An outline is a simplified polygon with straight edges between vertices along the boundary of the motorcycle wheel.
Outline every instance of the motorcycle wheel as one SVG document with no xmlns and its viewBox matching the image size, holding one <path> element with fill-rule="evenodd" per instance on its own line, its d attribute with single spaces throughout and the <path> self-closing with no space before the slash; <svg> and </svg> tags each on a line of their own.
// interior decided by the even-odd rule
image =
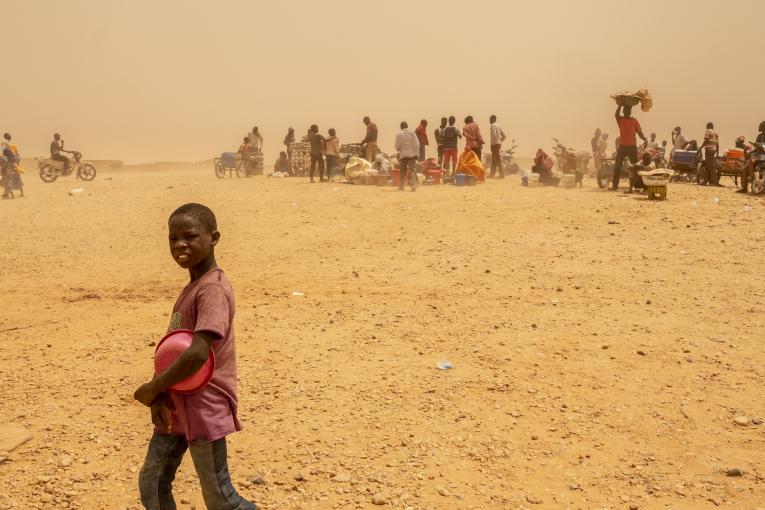
<svg viewBox="0 0 765 510">
<path fill-rule="evenodd" d="M 216 161 L 214 169 L 215 169 L 215 174 L 217 178 L 223 179 L 225 176 L 225 169 L 220 161 Z"/>
<path fill-rule="evenodd" d="M 96 176 L 96 169 L 94 165 L 88 163 L 84 165 L 79 169 L 77 173 L 77 177 L 86 182 L 94 180 Z"/>
<path fill-rule="evenodd" d="M 598 170 L 596 178 L 599 188 L 608 188 L 612 180 L 613 174 L 613 169 L 607 166 L 603 166 Z"/>
<path fill-rule="evenodd" d="M 39 167 L 39 175 L 42 181 L 46 183 L 51 183 L 57 180 L 58 176 L 53 168 L 48 165 L 43 165 Z"/>
</svg>

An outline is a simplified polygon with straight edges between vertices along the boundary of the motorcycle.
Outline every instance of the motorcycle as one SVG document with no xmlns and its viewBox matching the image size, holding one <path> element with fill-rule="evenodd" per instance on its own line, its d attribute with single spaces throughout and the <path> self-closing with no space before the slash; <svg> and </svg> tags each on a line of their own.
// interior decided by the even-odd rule
<svg viewBox="0 0 765 510">
<path fill-rule="evenodd" d="M 509 149 L 504 149 L 500 151 L 500 155 L 503 171 L 506 175 L 511 174 L 515 174 L 519 172 L 520 168 L 514 160 L 515 158 L 515 153 L 517 146 L 515 139 L 511 141 L 512 145 Z M 487 169 L 491 169 L 492 159 L 492 155 L 489 153 L 484 153 L 482 159 L 482 163 Z"/>
<path fill-rule="evenodd" d="M 558 171 L 564 174 L 576 174 L 576 183 L 581 185 L 584 175 L 588 173 L 589 162 L 592 156 L 590 152 L 586 151 L 578 151 L 562 144 L 558 139 L 554 138 L 555 144 L 553 151 L 557 160 L 556 164 Z"/>
<path fill-rule="evenodd" d="M 96 173 L 96 169 L 93 164 L 82 159 L 82 154 L 78 151 L 61 151 L 73 154 L 67 167 L 64 161 L 53 160 L 49 158 L 38 160 L 38 165 L 39 175 L 42 181 L 46 183 L 52 183 L 60 177 L 65 177 L 70 175 L 76 171 L 76 177 L 86 182 L 95 179 Z"/>
<path fill-rule="evenodd" d="M 751 178 L 751 190 L 753 194 L 765 194 L 765 143 L 750 142 L 753 148 L 753 149 L 749 155 L 748 166 L 748 171 Z"/>
</svg>

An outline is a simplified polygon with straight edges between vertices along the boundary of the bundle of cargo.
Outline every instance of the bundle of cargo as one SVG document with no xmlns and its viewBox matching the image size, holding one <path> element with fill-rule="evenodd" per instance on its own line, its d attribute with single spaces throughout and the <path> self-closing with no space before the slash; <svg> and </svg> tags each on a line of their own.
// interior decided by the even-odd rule
<svg viewBox="0 0 765 510">
<path fill-rule="evenodd" d="M 258 153 L 254 154 L 252 158 L 254 163 L 254 167 L 256 171 L 261 175 L 264 169 L 264 157 L 262 152 Z"/>
<path fill-rule="evenodd" d="M 300 176 L 304 176 L 308 174 L 310 167 L 310 144 L 305 142 L 294 142 L 288 146 L 291 154 L 291 164 L 293 175 Z"/>
<path fill-rule="evenodd" d="M 364 156 L 362 144 L 358 143 L 352 143 L 350 144 L 342 144 L 340 147 L 340 153 L 351 156 L 362 157 Z"/>
<path fill-rule="evenodd" d="M 640 103 L 641 107 L 641 110 L 645 112 L 650 111 L 653 105 L 652 97 L 646 88 L 643 88 L 633 93 L 627 92 L 619 92 L 611 95 L 610 97 L 616 101 L 617 105 L 633 107 Z"/>
</svg>

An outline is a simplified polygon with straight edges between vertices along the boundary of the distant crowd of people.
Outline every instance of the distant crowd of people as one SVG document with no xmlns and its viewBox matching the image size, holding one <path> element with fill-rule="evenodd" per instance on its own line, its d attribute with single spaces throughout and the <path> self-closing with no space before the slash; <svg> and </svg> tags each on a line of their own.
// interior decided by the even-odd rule
<svg viewBox="0 0 765 510">
<path fill-rule="evenodd" d="M 454 173 L 459 163 L 458 150 L 458 143 L 464 138 L 466 150 L 473 152 L 480 161 L 486 143 L 479 127 L 472 116 L 467 116 L 461 129 L 456 126 L 456 117 L 451 116 L 441 118 L 439 126 L 433 131 L 433 137 L 436 145 L 438 166 L 450 173 Z M 309 174 L 310 182 L 314 182 L 317 175 L 320 183 L 330 179 L 341 167 L 341 144 L 335 128 L 328 129 L 326 135 L 321 133 L 317 124 L 312 124 L 301 141 L 310 144 L 310 163 Z M 430 144 L 427 119 L 422 119 L 417 127 L 411 131 L 407 122 L 402 122 L 394 142 L 396 153 L 400 162 L 408 167 L 411 161 L 420 162 L 425 161 L 427 148 Z M 505 178 L 501 160 L 501 147 L 507 137 L 502 128 L 498 123 L 496 115 L 490 115 L 490 129 L 491 171 L 489 177 Z M 362 158 L 373 163 L 381 152 L 378 140 L 379 133 L 377 125 L 366 115 L 362 121 L 365 127 L 365 136 L 360 142 Z M 282 142 L 285 148 L 279 155 L 274 165 L 274 171 L 281 175 L 294 176 L 292 164 L 294 144 L 297 140 L 294 127 L 290 127 Z M 263 137 L 255 126 L 252 131 L 245 136 L 238 150 L 242 158 L 251 158 L 254 153 L 262 153 Z"/>
<path fill-rule="evenodd" d="M 654 168 L 658 159 L 664 159 L 668 144 L 665 139 L 659 144 L 655 133 L 651 133 L 649 139 L 645 136 L 638 120 L 632 116 L 632 107 L 620 107 L 616 109 L 615 118 L 620 134 L 615 140 L 614 152 L 612 156 L 614 167 L 611 190 L 618 189 L 622 171 L 627 159 L 636 170 Z M 697 152 L 703 165 L 703 174 L 699 180 L 699 184 L 710 186 L 721 186 L 719 173 L 717 169 L 717 161 L 721 156 L 720 139 L 713 122 L 707 122 L 701 145 L 696 140 L 686 138 L 680 125 L 674 128 L 671 135 L 672 144 L 669 155 L 669 162 L 672 162 L 676 152 L 681 151 Z M 607 155 L 609 135 L 597 128 L 591 140 L 591 148 L 594 159 L 595 169 L 599 169 L 609 159 Z M 752 148 L 743 135 L 735 139 L 734 147 L 743 150 L 747 158 Z M 741 186 L 738 193 L 746 193 L 750 173 L 745 166 L 741 176 Z M 759 125 L 756 143 L 765 143 L 765 120 Z M 635 187 L 630 180 L 630 191 Z M 638 138 L 642 140 L 642 144 L 638 145 Z"/>
</svg>

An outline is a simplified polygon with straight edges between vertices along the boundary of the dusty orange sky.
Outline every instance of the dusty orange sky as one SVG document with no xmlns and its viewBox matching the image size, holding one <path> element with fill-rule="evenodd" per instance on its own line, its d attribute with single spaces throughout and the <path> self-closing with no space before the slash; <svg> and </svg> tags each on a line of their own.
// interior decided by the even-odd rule
<svg viewBox="0 0 765 510">
<path fill-rule="evenodd" d="M 582 1 L 387 1 L 272 2 L 235 0 L 29 1 L 4 0 L 2 7 L 3 28 L 0 37 L 5 62 L 0 130 L 12 132 L 24 155 L 45 154 L 53 132 L 60 131 L 70 148 L 78 148 L 91 158 L 117 158 L 129 161 L 200 160 L 237 147 L 243 134 L 255 124 L 265 133 L 267 159 L 274 158 L 289 125 L 301 135 L 313 121 L 323 130 L 335 126 L 342 141 L 360 141 L 365 131 L 360 119 L 367 113 L 379 124 L 383 149 L 390 149 L 399 120 L 430 119 L 432 129 L 442 115 L 474 115 L 488 134 L 488 115 L 495 112 L 509 135 L 518 139 L 521 153 L 530 155 L 539 145 L 549 149 L 552 135 L 571 145 L 585 149 L 596 126 L 614 135 L 612 91 L 648 86 L 655 99 L 655 110 L 638 116 L 646 132 L 655 131 L 665 139 L 677 123 L 699 138 L 707 121 L 714 121 L 725 145 L 741 134 L 753 137 L 760 121 L 765 119 L 761 90 L 765 77 L 761 56 L 765 43 L 760 35 L 765 13 L 763 0 L 741 0 L 712 11 L 705 2 L 647 0 L 642 2 Z"/>
</svg>

